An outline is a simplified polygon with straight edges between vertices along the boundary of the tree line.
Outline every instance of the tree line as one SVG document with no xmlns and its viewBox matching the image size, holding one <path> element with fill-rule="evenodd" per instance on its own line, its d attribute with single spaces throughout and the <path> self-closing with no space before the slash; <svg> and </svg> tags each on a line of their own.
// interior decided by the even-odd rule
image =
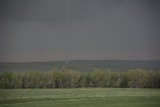
<svg viewBox="0 0 160 107">
<path fill-rule="evenodd" d="M 16 89 L 20 88 L 24 89 L 29 88 L 71 88 L 90 87 L 103 87 L 122 88 L 160 88 L 160 71 L 156 71 L 139 69 L 132 69 L 125 72 L 107 71 L 97 70 L 90 72 L 80 72 L 70 69 L 65 69 L 61 70 L 56 70 L 48 72 L 8 72 L 0 73 L 0 88 L 3 89 Z"/>
</svg>

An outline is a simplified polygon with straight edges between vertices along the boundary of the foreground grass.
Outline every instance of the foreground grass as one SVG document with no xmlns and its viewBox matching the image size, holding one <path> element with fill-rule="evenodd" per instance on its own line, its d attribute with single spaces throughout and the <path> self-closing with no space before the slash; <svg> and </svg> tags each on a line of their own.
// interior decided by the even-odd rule
<svg viewBox="0 0 160 107">
<path fill-rule="evenodd" d="M 1 89 L 0 92 L 0 107 L 50 107 L 100 107 L 160 107 L 160 89 L 137 89 L 117 88 L 82 88 L 78 89 Z"/>
</svg>

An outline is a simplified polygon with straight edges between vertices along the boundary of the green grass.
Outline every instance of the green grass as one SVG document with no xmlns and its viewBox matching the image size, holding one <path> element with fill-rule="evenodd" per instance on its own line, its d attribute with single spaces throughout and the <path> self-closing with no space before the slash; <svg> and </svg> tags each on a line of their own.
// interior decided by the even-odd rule
<svg viewBox="0 0 160 107">
<path fill-rule="evenodd" d="M 137 89 L 117 88 L 82 88 L 78 89 L 1 89 L 0 92 L 0 107 L 160 107 L 160 89 Z"/>
</svg>

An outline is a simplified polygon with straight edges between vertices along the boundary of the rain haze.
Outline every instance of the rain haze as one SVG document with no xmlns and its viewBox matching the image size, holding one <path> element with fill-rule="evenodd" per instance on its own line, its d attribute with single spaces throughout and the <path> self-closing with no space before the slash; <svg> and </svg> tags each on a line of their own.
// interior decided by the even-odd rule
<svg viewBox="0 0 160 107">
<path fill-rule="evenodd" d="M 81 59 L 114 59 L 137 60 L 160 60 L 160 0 L 0 0 L 0 61 L 14 61 L 18 62 L 37 61 L 49 61 L 64 60 L 68 57 L 70 60 Z"/>
</svg>

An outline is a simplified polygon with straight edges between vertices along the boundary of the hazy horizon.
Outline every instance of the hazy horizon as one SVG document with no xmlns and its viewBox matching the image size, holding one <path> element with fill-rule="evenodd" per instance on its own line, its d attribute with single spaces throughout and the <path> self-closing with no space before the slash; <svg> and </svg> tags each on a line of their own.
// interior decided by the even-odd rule
<svg viewBox="0 0 160 107">
<path fill-rule="evenodd" d="M 138 59 L 140 60 L 136 59 L 69 59 L 69 62 L 76 61 L 136 61 L 141 62 L 142 61 L 149 62 L 153 62 L 151 61 L 156 62 L 158 61 L 159 63 L 160 61 L 159 59 L 149 59 L 143 60 L 145 59 Z M 61 59 L 63 60 L 35 60 L 25 61 L 27 60 L 19 61 L 0 61 L 0 63 L 27 63 L 42 62 L 62 62 L 66 63 L 66 59 Z"/>
<path fill-rule="evenodd" d="M 131 60 L 160 60 L 160 1 L 156 0 L 0 0 L 0 62 L 24 62 L 49 61 L 66 60 L 69 56 L 69 60 L 103 60 L 108 59 Z"/>
</svg>

